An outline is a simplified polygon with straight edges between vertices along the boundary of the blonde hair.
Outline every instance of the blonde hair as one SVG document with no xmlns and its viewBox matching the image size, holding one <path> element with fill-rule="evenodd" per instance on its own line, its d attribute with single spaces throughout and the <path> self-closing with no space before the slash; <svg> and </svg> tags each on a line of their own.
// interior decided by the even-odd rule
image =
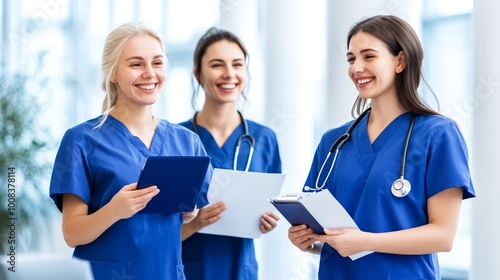
<svg viewBox="0 0 500 280">
<path fill-rule="evenodd" d="M 111 80 L 116 70 L 119 58 L 128 40 L 135 37 L 143 35 L 148 35 L 158 40 L 163 53 L 166 50 L 163 42 L 159 35 L 148 25 L 142 22 L 131 22 L 119 26 L 112 31 L 106 38 L 106 39 L 102 55 L 102 62 L 101 67 L 103 75 L 102 85 L 101 86 L 106 95 L 102 107 L 102 117 L 96 127 L 101 127 L 109 115 L 110 110 L 115 106 L 118 98 L 118 90 L 116 84 Z"/>
</svg>

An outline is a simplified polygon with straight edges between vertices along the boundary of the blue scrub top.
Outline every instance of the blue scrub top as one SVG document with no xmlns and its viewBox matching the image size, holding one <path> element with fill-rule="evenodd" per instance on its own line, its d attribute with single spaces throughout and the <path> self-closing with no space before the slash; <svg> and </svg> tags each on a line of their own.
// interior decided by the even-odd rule
<svg viewBox="0 0 500 280">
<path fill-rule="evenodd" d="M 208 234 L 196 233 L 182 243 L 182 257 L 185 268 L 186 279 L 191 280 L 248 280 L 258 279 L 258 267 L 255 256 L 253 239 Z M 247 120 L 249 133 L 255 138 L 255 145 L 253 157 L 249 171 L 273 173 L 281 173 L 281 163 L 276 135 L 271 129 L 254 122 Z M 233 169 L 233 162 L 238 139 L 244 132 L 244 128 L 241 123 L 220 148 L 208 130 L 201 126 L 197 126 L 200 137 L 208 154 L 212 160 L 213 168 Z M 238 162 L 238 170 L 244 170 L 246 165 L 249 152 L 249 143 L 245 141 L 241 144 Z M 192 119 L 180 124 L 194 131 Z"/>
<path fill-rule="evenodd" d="M 427 200 L 434 195 L 448 188 L 463 187 L 463 199 L 474 197 L 475 194 L 468 165 L 468 153 L 465 141 L 456 124 L 451 120 L 443 116 L 417 115 L 409 144 L 406 161 L 405 177 L 412 185 L 410 193 L 402 198 L 395 197 L 391 192 L 392 183 L 400 177 L 400 169 L 404 144 L 412 113 L 405 113 L 396 118 L 371 145 L 367 131 L 367 115 L 354 130 L 351 138 L 340 151 L 333 171 L 325 186 L 347 210 L 361 230 L 368 232 L 388 232 L 417 227 L 428 223 L 427 208 Z M 319 280 L 328 279 L 440 279 L 437 254 L 417 255 L 403 255 L 374 253 L 354 261 L 341 256 L 329 245 L 325 243 L 321 253 L 319 273 Z M 305 186 L 314 186 L 320 169 L 333 142 L 346 131 L 351 122 L 340 127 L 327 131 L 323 136 L 316 152 Z M 325 170 L 330 169 L 331 159 L 326 165 Z M 322 183 L 327 172 L 324 171 L 320 180 Z"/>
<path fill-rule="evenodd" d="M 207 155 L 198 136 L 185 128 L 163 120 L 159 122 L 149 150 L 139 138 L 132 135 L 125 125 L 109 115 L 102 127 L 94 128 L 101 117 L 93 119 L 69 129 L 65 134 L 56 157 L 50 185 L 50 196 L 61 211 L 63 194 L 76 194 L 89 206 L 90 215 L 107 204 L 124 185 L 136 182 L 147 156 L 166 155 Z M 89 260 L 96 280 L 103 279 L 132 279 L 139 280 L 162 279 L 185 279 L 181 257 L 181 246 L 180 229 L 183 221 L 180 212 L 171 214 L 136 214 L 129 218 L 117 221 L 94 241 L 88 244 L 77 246 L 74 251 L 74 257 Z M 198 203 L 200 208 L 208 203 L 206 195 L 212 172 L 212 168 L 207 174 Z"/>
</svg>

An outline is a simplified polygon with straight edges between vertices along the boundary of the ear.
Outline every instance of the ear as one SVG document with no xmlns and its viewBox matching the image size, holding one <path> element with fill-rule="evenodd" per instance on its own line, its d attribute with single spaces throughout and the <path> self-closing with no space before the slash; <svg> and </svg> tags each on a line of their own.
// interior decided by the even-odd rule
<svg viewBox="0 0 500 280">
<path fill-rule="evenodd" d="M 395 72 L 399 74 L 400 73 L 406 68 L 407 64 L 407 59 L 406 54 L 402 51 L 400 51 L 396 58 L 396 65 Z"/>
<path fill-rule="evenodd" d="M 200 78 L 197 72 L 197 68 L 194 68 L 193 71 L 193 75 L 196 79 L 199 85 L 200 84 L 201 86 Z"/>
</svg>

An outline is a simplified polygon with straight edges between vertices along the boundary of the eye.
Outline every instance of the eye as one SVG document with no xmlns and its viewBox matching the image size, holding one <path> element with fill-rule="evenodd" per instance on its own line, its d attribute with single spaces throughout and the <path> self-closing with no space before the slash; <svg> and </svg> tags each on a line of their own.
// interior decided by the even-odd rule
<svg viewBox="0 0 500 280">
<path fill-rule="evenodd" d="M 349 64 L 353 64 L 355 60 L 355 58 L 353 57 L 349 57 L 348 56 L 347 61 Z"/>
<path fill-rule="evenodd" d="M 156 61 L 152 64 L 157 65 L 163 65 L 163 61 Z"/>
</svg>

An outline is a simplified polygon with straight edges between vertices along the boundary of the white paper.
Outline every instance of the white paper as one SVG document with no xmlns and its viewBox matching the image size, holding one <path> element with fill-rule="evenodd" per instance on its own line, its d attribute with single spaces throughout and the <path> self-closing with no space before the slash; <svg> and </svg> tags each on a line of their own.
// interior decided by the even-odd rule
<svg viewBox="0 0 500 280">
<path fill-rule="evenodd" d="M 232 170 L 215 168 L 209 188 L 207 196 L 208 196 L 209 205 L 223 200 L 227 207 L 222 213 L 222 218 L 218 221 L 202 229 L 199 233 L 205 233 L 232 236 L 246 238 L 259 238 L 262 233 L 259 228 L 261 215 L 268 211 L 275 211 L 274 207 L 268 202 L 268 198 L 279 195 L 285 178 L 284 174 L 267 173 L 236 171 Z"/>
<path fill-rule="evenodd" d="M 359 229 L 353 219 L 345 209 L 335 198 L 330 192 L 329 190 L 324 190 L 319 192 L 303 196 L 302 201 L 304 205 L 323 228 L 330 229 L 352 228 Z M 353 260 L 355 260 L 373 252 L 371 251 L 365 251 L 349 256 Z"/>
</svg>

